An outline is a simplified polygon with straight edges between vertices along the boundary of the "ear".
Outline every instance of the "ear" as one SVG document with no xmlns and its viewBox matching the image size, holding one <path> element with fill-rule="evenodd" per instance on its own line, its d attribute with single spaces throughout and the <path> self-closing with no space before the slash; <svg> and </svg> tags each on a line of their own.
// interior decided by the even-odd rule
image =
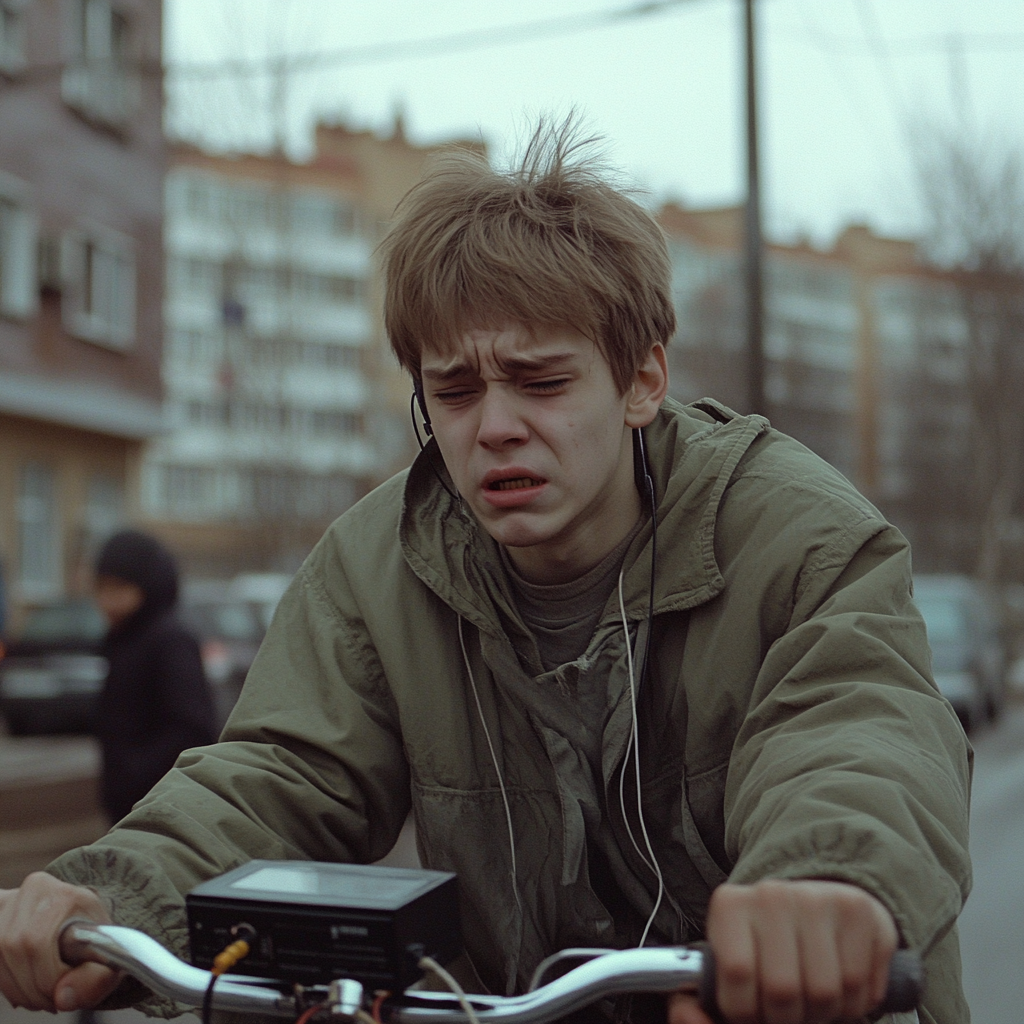
<svg viewBox="0 0 1024 1024">
<path fill-rule="evenodd" d="M 629 428 L 637 428 L 646 426 L 653 420 L 668 392 L 668 377 L 667 358 L 664 345 L 660 342 L 653 345 L 645 360 L 638 370 L 635 378 L 627 394 L 628 399 L 626 408 L 625 423 Z"/>
</svg>

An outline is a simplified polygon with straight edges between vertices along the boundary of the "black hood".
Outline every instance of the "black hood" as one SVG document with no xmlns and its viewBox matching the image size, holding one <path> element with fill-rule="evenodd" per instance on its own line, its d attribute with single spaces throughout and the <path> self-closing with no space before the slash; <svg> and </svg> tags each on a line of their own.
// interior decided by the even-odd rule
<svg viewBox="0 0 1024 1024">
<path fill-rule="evenodd" d="M 102 547 L 97 558 L 95 569 L 97 575 L 112 577 L 138 585 L 145 595 L 143 604 L 134 617 L 153 615 L 173 607 L 177 601 L 179 585 L 178 569 L 174 556 L 155 538 L 135 530 L 124 530 L 111 537 Z"/>
</svg>

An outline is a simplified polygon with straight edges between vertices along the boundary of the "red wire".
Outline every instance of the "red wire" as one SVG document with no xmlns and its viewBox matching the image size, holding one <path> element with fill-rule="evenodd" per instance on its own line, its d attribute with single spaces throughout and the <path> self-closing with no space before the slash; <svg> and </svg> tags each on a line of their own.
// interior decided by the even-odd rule
<svg viewBox="0 0 1024 1024">
<path fill-rule="evenodd" d="M 304 1011 L 298 1018 L 295 1024 L 308 1024 L 308 1021 L 322 1008 L 320 1004 L 315 1004 Z"/>
<path fill-rule="evenodd" d="M 378 991 L 376 994 L 372 1004 L 371 1013 L 373 1020 L 379 1024 L 383 1024 L 380 1012 L 382 1005 L 391 992 L 383 991 Z"/>
</svg>

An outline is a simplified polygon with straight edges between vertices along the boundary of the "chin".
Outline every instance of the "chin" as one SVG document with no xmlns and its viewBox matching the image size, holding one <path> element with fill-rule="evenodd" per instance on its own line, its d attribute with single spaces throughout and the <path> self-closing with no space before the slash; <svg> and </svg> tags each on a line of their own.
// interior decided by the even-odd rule
<svg viewBox="0 0 1024 1024">
<path fill-rule="evenodd" d="M 542 544 L 551 538 L 551 534 L 547 531 L 540 531 L 518 524 L 503 524 L 499 523 L 494 525 L 494 529 L 488 529 L 489 533 L 496 542 L 506 547 L 515 548 L 527 548 Z"/>
</svg>

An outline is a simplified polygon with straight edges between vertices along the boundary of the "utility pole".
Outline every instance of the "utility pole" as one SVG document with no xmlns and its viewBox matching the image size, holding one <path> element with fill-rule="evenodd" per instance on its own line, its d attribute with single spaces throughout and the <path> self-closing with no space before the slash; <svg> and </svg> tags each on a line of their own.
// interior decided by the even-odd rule
<svg viewBox="0 0 1024 1024">
<path fill-rule="evenodd" d="M 743 0 L 744 8 L 747 186 L 747 197 L 745 207 L 745 262 L 747 349 L 748 412 L 765 415 L 763 328 L 763 253 L 761 225 L 756 73 L 755 0 Z"/>
</svg>

